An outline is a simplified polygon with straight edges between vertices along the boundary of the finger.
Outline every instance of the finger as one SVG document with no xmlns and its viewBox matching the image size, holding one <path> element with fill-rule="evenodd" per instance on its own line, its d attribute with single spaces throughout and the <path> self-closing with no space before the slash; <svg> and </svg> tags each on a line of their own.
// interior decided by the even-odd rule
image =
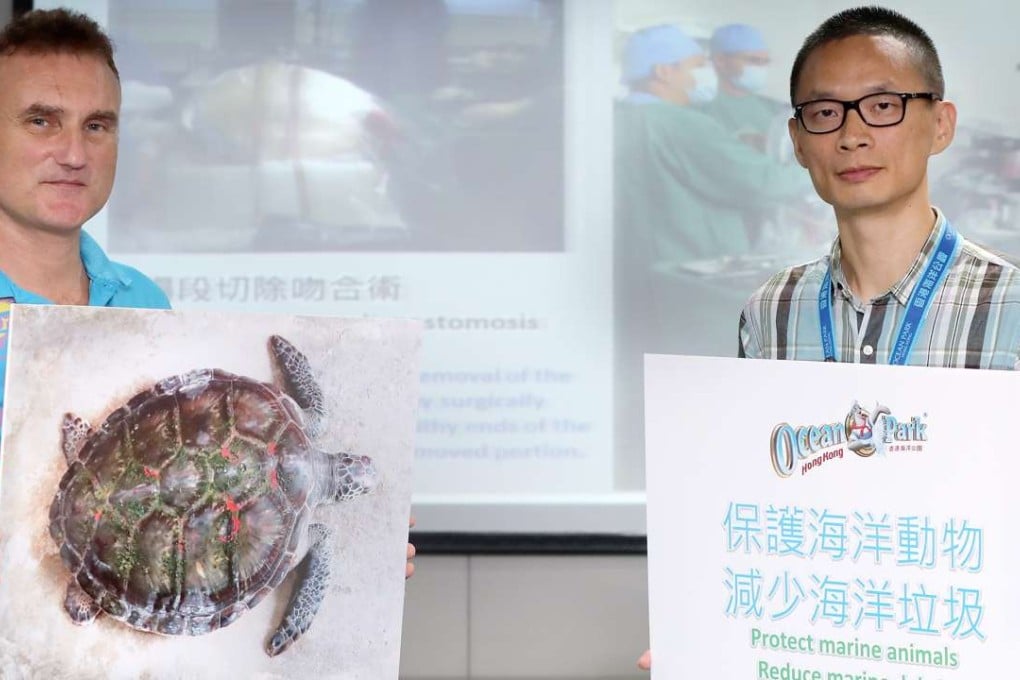
<svg viewBox="0 0 1020 680">
<path fill-rule="evenodd" d="M 405 570 L 405 580 L 410 578 L 414 574 L 415 566 L 412 560 L 416 554 L 416 549 L 414 545 L 408 542 L 406 551 L 407 559 Z"/>
</svg>

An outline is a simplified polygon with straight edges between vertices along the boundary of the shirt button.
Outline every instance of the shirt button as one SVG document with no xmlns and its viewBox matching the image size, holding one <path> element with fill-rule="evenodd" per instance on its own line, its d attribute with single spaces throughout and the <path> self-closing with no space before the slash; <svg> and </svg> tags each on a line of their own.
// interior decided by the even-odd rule
<svg viewBox="0 0 1020 680">
<path fill-rule="evenodd" d="M 874 348 L 870 345 L 865 345 L 862 349 L 864 355 L 867 356 L 871 356 L 874 352 Z"/>
</svg>

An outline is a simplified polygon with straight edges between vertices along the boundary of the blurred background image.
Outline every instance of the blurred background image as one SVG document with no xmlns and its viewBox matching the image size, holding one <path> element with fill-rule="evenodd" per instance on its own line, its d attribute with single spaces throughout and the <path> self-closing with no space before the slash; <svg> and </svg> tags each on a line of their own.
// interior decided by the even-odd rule
<svg viewBox="0 0 1020 680">
<path fill-rule="evenodd" d="M 793 110 L 789 101 L 789 69 L 801 41 L 820 20 L 843 7 L 830 2 L 762 7 L 747 2 L 677 4 L 658 0 L 615 2 L 615 53 L 620 75 L 614 114 L 614 239 L 617 381 L 617 447 L 636 452 L 643 448 L 641 359 L 644 352 L 733 356 L 737 349 L 737 318 L 747 297 L 775 271 L 826 254 L 836 234 L 831 208 L 816 197 L 806 172 L 796 162 L 786 126 Z M 1018 55 L 999 26 L 980 13 L 970 15 L 971 35 L 982 34 L 981 45 L 969 38 L 945 5 L 937 11 L 904 1 L 894 7 L 915 18 L 931 33 L 940 52 L 947 79 L 947 96 L 961 107 L 957 137 L 948 150 L 932 160 L 929 178 L 932 199 L 966 236 L 1015 260 L 1020 253 L 1020 179 L 1020 133 L 1014 113 L 1020 110 L 1017 94 Z"/>
<path fill-rule="evenodd" d="M 176 306 L 311 314 L 421 317 L 427 324 L 416 474 L 419 497 L 494 508 L 492 515 L 451 511 L 436 522 L 444 528 L 479 527 L 555 532 L 583 515 L 586 528 L 643 533 L 643 357 L 647 353 L 735 356 L 739 313 L 750 293 L 775 271 L 824 255 L 836 234 L 831 208 L 818 199 L 788 140 L 790 66 L 804 36 L 846 3 L 730 0 L 175 0 L 76 0 L 108 27 L 117 43 L 124 91 L 121 163 L 111 206 L 87 227 L 111 253 L 151 274 Z M 931 34 L 941 53 L 949 97 L 959 107 L 958 137 L 930 167 L 931 197 L 966 237 L 1011 257 L 1020 252 L 1020 48 L 1013 34 L 1020 8 L 984 0 L 968 5 L 897 0 L 889 6 L 915 19 Z M 518 513 L 518 501 L 539 511 Z"/>
<path fill-rule="evenodd" d="M 115 252 L 262 252 L 340 250 L 459 251 L 555 251 L 563 248 L 563 126 L 562 9 L 559 1 L 521 0 L 330 0 L 110 0 L 108 27 L 117 45 L 124 84 L 124 139 L 120 174 L 109 218 L 109 246 Z"/>
</svg>

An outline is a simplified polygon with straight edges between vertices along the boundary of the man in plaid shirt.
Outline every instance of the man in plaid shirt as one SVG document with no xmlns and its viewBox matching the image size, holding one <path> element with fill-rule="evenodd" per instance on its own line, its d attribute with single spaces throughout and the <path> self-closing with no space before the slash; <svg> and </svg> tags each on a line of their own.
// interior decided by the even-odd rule
<svg viewBox="0 0 1020 680">
<path fill-rule="evenodd" d="M 828 19 L 804 41 L 791 71 L 791 99 L 795 112 L 788 126 L 798 161 L 808 170 L 818 195 L 833 206 L 839 235 L 828 256 L 780 271 L 759 288 L 746 304 L 739 322 L 740 357 L 1005 369 L 1017 368 L 1020 349 L 1020 270 L 997 255 L 962 238 L 929 199 L 927 172 L 928 158 L 946 149 L 953 139 L 956 120 L 955 105 L 943 100 L 944 82 L 936 49 L 927 34 L 911 20 L 885 8 L 865 7 L 845 10 Z M 647 650 L 637 665 L 650 669 L 651 653 Z"/>
<path fill-rule="evenodd" d="M 1014 369 L 1020 357 L 1020 282 L 1016 266 L 959 236 L 945 216 L 929 202 L 927 167 L 929 157 L 946 149 L 954 136 L 957 109 L 943 98 L 944 80 L 935 47 L 923 30 L 900 14 L 881 8 L 856 8 L 834 15 L 808 37 L 796 58 L 791 75 L 791 97 L 795 113 L 788 126 L 798 160 L 809 172 L 818 195 L 834 207 L 839 236 L 826 257 L 781 271 L 762 285 L 745 306 L 738 325 L 741 357 L 903 364 L 952 367 Z"/>
</svg>

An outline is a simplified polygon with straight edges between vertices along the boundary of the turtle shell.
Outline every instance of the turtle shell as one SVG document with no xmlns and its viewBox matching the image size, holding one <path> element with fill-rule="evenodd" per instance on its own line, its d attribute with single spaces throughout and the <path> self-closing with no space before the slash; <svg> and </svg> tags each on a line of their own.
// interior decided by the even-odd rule
<svg viewBox="0 0 1020 680">
<path fill-rule="evenodd" d="M 303 416 L 294 401 L 274 386 L 218 370 L 202 370 L 166 379 L 133 397 L 87 437 L 79 453 L 63 477 L 50 509 L 50 532 L 72 577 L 105 613 L 138 629 L 157 633 L 199 635 L 230 624 L 277 586 L 293 567 L 301 539 L 306 535 L 315 485 L 312 446 L 303 429 Z"/>
</svg>

